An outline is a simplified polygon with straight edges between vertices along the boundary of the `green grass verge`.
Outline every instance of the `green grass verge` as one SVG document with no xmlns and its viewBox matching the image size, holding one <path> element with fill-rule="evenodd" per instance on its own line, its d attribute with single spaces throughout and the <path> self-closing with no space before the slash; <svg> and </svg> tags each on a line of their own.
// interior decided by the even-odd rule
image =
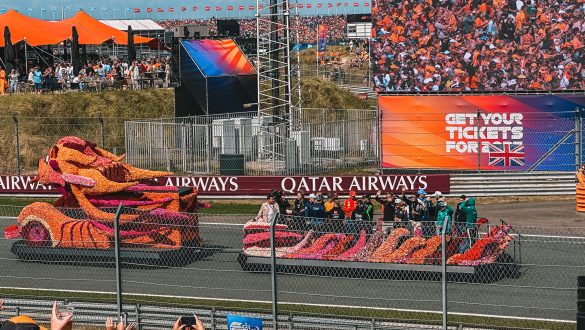
<svg viewBox="0 0 585 330">
<path fill-rule="evenodd" d="M 360 308 L 316 306 L 310 306 L 299 304 L 279 304 L 279 313 L 284 314 L 300 314 L 309 316 L 372 319 L 423 324 L 441 324 L 441 313 L 431 313 Z M 271 305 L 267 303 L 219 300 L 133 295 L 128 294 L 123 296 L 124 303 L 134 303 L 178 307 L 205 308 L 218 308 L 240 312 L 245 311 L 270 313 Z M 496 329 L 550 329 L 567 330 L 576 328 L 574 323 L 567 323 L 543 321 L 460 315 L 449 315 L 449 323 L 455 325 L 459 324 Z M 116 295 L 104 293 L 82 293 L 58 291 L 49 291 L 29 289 L 0 289 L 0 296 L 5 297 L 56 300 L 71 300 L 89 302 L 101 302 L 116 303 Z"/>
<path fill-rule="evenodd" d="M 209 209 L 200 209 L 198 214 L 205 215 L 237 214 L 250 215 L 257 214 L 262 201 L 239 202 L 223 201 L 218 202 L 213 202 L 213 207 Z M 0 200 L 0 216 L 10 216 L 14 217 L 18 215 L 20 208 L 28 205 L 34 202 L 43 202 L 52 203 L 57 199 L 51 198 L 14 198 L 2 197 Z"/>
</svg>

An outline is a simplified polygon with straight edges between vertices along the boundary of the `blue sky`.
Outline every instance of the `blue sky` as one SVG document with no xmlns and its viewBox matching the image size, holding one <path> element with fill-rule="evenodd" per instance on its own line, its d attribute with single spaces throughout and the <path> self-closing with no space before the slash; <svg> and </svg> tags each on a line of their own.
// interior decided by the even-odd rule
<svg viewBox="0 0 585 330">
<path fill-rule="evenodd" d="M 196 17 L 201 18 L 214 16 L 219 17 L 244 17 L 253 15 L 253 11 L 248 10 L 248 6 L 257 4 L 255 0 L 209 0 L 205 1 L 199 0 L 194 1 L 168 0 L 163 1 L 157 0 L 103 0 L 97 1 L 63 0 L 66 9 L 65 17 L 73 16 L 79 7 L 99 19 L 106 19 L 143 18 L 147 17 L 165 19 L 170 18 L 175 19 Z M 61 10 L 61 0 L 1 0 L 0 5 L 0 11 L 15 9 L 24 14 L 39 18 L 50 19 L 59 19 Z M 300 11 L 301 15 L 308 14 L 312 15 L 319 14 L 336 13 L 361 13 L 369 11 L 369 7 L 364 7 L 364 2 L 370 2 L 367 0 L 298 0 L 304 7 Z M 136 15 L 130 8 L 140 8 L 141 12 Z M 149 15 L 145 9 L 150 7 L 154 10 Z M 237 8 L 243 4 L 246 8 L 242 12 Z M 205 6 L 212 6 L 211 11 L 204 11 Z M 157 13 L 157 8 L 163 8 L 165 13 Z M 227 11 L 226 7 L 230 5 L 235 8 L 231 11 Z M 167 12 L 170 7 L 174 7 L 174 13 Z M 327 3 L 333 3 L 333 8 L 327 8 Z M 312 9 L 305 8 L 308 3 L 312 4 Z M 222 6 L 221 11 L 216 11 L 216 6 Z M 318 3 L 323 4 L 321 9 L 316 8 Z M 186 11 L 180 11 L 181 7 L 187 7 Z M 199 7 L 196 11 L 192 10 L 193 6 Z M 358 3 L 359 7 L 354 7 L 354 2 Z M 338 8 L 337 3 L 342 3 Z M 348 5 L 344 6 L 347 1 Z"/>
</svg>

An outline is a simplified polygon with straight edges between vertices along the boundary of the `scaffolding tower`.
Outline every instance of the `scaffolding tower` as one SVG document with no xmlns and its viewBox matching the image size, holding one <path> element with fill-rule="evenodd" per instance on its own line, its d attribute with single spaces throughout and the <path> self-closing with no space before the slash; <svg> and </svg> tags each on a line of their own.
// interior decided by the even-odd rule
<svg viewBox="0 0 585 330">
<path fill-rule="evenodd" d="M 259 138 L 258 142 L 259 160 L 272 163 L 275 174 L 285 167 L 287 148 L 289 152 L 295 146 L 290 134 L 293 130 L 298 129 L 300 112 L 300 65 L 298 47 L 294 56 L 292 47 L 295 43 L 299 45 L 299 34 L 292 31 L 291 21 L 298 19 L 298 6 L 296 1 L 282 0 L 257 0 L 256 7 L 257 50 L 256 65 L 258 76 L 258 102 Z"/>
</svg>

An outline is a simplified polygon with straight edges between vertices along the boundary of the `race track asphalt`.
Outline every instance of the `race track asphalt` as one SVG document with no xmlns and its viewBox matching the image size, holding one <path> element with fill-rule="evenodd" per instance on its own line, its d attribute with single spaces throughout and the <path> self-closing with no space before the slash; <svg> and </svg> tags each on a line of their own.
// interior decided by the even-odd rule
<svg viewBox="0 0 585 330">
<path fill-rule="evenodd" d="M 585 235 L 575 237 L 525 237 L 521 246 L 522 260 L 521 274 L 516 278 L 505 278 L 492 283 L 448 283 L 449 312 L 455 312 L 571 320 L 575 321 L 576 305 L 576 284 L 578 275 L 585 275 Z M 226 217 L 224 222 L 219 216 L 201 216 L 201 236 L 206 240 L 207 256 L 184 267 L 139 269 L 133 268 L 123 268 L 122 275 L 124 292 L 158 295 L 264 301 L 271 301 L 271 286 L 269 274 L 244 272 L 237 261 L 237 257 L 242 248 L 242 226 L 228 222 L 243 223 L 246 218 L 237 219 Z M 283 274 L 278 276 L 279 301 L 298 303 L 441 311 L 441 283 L 435 279 L 420 280 L 352 278 L 338 277 Z M 78 265 L 47 263 L 22 262 L 9 250 L 14 241 L 2 239 L 0 241 L 0 287 L 6 287 L 81 290 L 105 292 L 115 292 L 115 269 L 108 264 Z M 14 218 L 0 218 L 0 230 L 15 222 Z"/>
</svg>

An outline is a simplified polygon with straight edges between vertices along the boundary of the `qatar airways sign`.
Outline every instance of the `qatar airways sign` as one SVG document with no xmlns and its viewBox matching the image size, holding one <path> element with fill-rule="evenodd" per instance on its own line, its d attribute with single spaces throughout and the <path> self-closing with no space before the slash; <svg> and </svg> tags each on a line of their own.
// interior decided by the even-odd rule
<svg viewBox="0 0 585 330">
<path fill-rule="evenodd" d="M 302 190 L 307 193 L 316 192 L 337 192 L 342 194 L 354 190 L 359 193 L 374 193 L 380 190 L 384 192 L 405 190 L 411 192 L 420 189 L 424 189 L 428 192 L 440 191 L 444 193 L 450 193 L 450 175 L 384 175 L 362 176 L 176 176 L 158 179 L 155 184 L 160 185 L 182 187 L 195 187 L 202 196 L 261 196 L 270 193 L 272 189 L 282 190 L 287 193 L 292 194 Z M 25 194 L 37 195 L 58 194 L 54 188 L 37 183 L 32 180 L 33 176 L 0 176 L 0 195 Z"/>
</svg>

